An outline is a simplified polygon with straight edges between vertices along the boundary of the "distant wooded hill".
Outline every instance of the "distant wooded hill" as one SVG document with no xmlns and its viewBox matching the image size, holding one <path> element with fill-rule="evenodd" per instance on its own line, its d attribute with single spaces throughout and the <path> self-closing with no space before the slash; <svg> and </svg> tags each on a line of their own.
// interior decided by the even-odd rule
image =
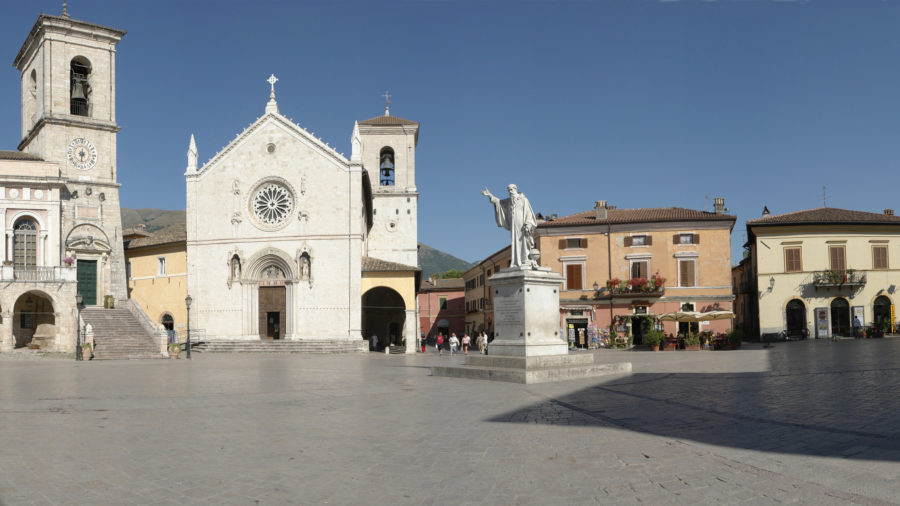
<svg viewBox="0 0 900 506">
<path fill-rule="evenodd" d="M 148 232 L 153 232 L 174 224 L 185 223 L 186 215 L 184 210 L 137 209 L 121 208 L 122 224 L 124 228 L 134 227 L 141 224 L 145 225 Z M 430 275 L 442 273 L 452 269 L 464 271 L 471 267 L 470 263 L 419 242 L 418 257 L 423 279 L 427 279 Z"/>
</svg>

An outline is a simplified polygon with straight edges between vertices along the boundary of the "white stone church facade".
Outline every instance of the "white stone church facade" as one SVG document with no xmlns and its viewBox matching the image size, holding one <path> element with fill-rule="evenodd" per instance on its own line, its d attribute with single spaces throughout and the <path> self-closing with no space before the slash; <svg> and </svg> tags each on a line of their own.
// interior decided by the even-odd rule
<svg viewBox="0 0 900 506">
<path fill-rule="evenodd" d="M 378 350 L 388 344 L 408 344 L 406 352 L 413 352 L 417 334 L 416 295 L 420 274 L 417 264 L 417 190 L 415 184 L 415 155 L 419 124 L 388 114 L 353 124 L 350 159 L 278 112 L 273 77 L 266 112 L 201 167 L 193 137 L 189 148 L 186 181 L 188 292 L 191 297 L 190 326 L 206 341 L 285 340 L 324 340 L 349 349 L 372 349 L 371 335 L 378 335 Z"/>
</svg>

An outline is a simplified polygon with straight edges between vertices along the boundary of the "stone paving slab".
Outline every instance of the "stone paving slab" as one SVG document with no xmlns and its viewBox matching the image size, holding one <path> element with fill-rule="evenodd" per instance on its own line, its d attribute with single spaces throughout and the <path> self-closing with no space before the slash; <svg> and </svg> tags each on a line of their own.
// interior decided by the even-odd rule
<svg viewBox="0 0 900 506">
<path fill-rule="evenodd" d="M 0 357 L 0 504 L 703 504 L 761 504 L 786 502 L 826 504 L 896 504 L 900 499 L 900 419 L 898 412 L 900 340 L 778 343 L 773 349 L 751 348 L 733 352 L 596 352 L 596 362 L 632 361 L 634 374 L 606 379 L 530 385 L 431 377 L 430 366 L 462 363 L 462 356 L 368 354 L 335 356 L 195 354 L 193 361 L 76 362 L 64 360 L 24 360 Z"/>
</svg>

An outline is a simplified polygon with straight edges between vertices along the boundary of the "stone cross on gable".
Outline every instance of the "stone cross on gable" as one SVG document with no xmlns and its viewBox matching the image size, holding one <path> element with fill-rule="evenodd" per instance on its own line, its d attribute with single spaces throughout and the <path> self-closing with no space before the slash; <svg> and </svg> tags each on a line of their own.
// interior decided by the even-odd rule
<svg viewBox="0 0 900 506">
<path fill-rule="evenodd" d="M 271 86 L 271 95 L 270 93 L 271 98 L 274 98 L 275 94 L 274 90 L 274 86 L 278 79 L 272 74 L 267 80 L 267 81 Z"/>
<path fill-rule="evenodd" d="M 384 94 L 380 95 L 382 96 L 386 99 L 385 114 L 383 115 L 388 116 L 389 116 L 389 107 L 391 103 L 390 99 L 391 95 L 390 96 L 389 91 L 386 90 Z"/>
</svg>

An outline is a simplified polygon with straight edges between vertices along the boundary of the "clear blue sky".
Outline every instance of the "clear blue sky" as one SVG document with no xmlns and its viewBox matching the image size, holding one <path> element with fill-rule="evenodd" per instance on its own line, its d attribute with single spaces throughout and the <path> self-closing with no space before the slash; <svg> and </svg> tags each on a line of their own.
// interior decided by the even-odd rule
<svg viewBox="0 0 900 506">
<path fill-rule="evenodd" d="M 291 1 L 70 1 L 68 10 L 74 18 L 127 30 L 117 55 L 118 166 L 123 207 L 183 209 L 185 154 L 190 133 L 196 134 L 202 164 L 264 112 L 271 72 L 280 79 L 276 89 L 281 112 L 348 155 L 352 122 L 382 114 L 384 90 L 393 94 L 392 114 L 421 122 L 417 163 L 420 241 L 473 262 L 504 246 L 509 235 L 495 227 L 489 203 L 478 192 L 486 185 L 499 196 L 512 181 L 529 197 L 536 211 L 564 215 L 589 209 L 601 198 L 621 208 L 671 206 L 706 209 L 718 195 L 738 218 L 732 240 L 734 258 L 739 259 L 745 220 L 758 217 L 765 204 L 774 213 L 821 206 L 823 185 L 828 187 L 828 206 L 879 212 L 885 207 L 898 208 L 900 134 L 900 1 L 687 1 Z M 40 11 L 59 15 L 60 1 L 6 2 L 0 21 L 0 47 L 10 64 Z M 11 65 L 0 76 L 0 149 L 14 149 L 20 139 L 19 75 Z"/>
</svg>

